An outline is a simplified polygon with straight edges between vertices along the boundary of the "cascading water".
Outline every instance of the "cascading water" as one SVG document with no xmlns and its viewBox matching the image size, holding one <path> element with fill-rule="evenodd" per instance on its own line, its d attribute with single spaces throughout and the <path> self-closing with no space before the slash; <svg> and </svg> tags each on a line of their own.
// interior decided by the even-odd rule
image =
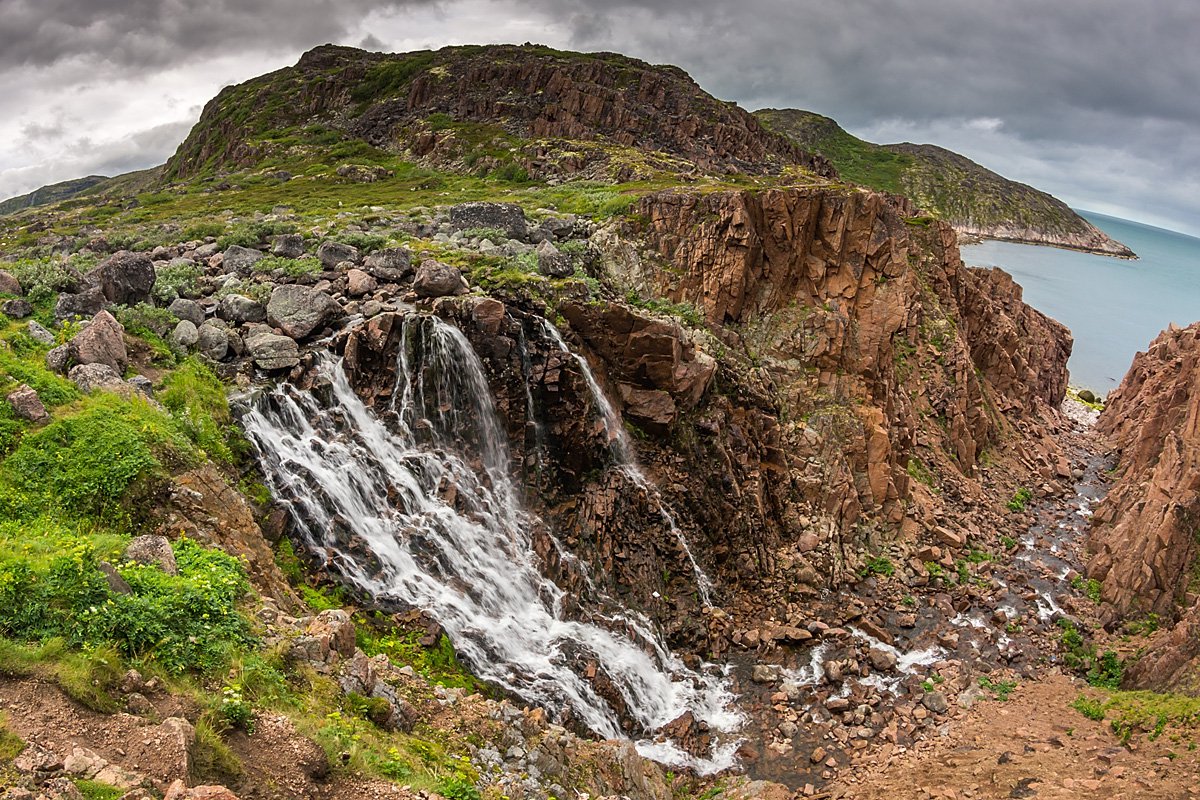
<svg viewBox="0 0 1200 800">
<path fill-rule="evenodd" d="M 391 427 L 364 404 L 351 387 L 339 361 L 327 357 L 316 367 L 327 387 L 313 394 L 286 383 L 256 398 L 241 420 L 256 447 L 273 495 L 290 509 L 298 532 L 333 569 L 365 592 L 426 610 L 444 627 L 478 676 L 552 712 L 567 712 L 599 736 L 640 738 L 638 749 L 651 758 L 709 773 L 733 766 L 737 741 L 724 741 L 705 757 L 693 757 L 670 742 L 650 740 L 656 731 L 688 711 L 716 732 L 736 730 L 742 718 L 728 707 L 733 698 L 721 677 L 693 671 L 667 649 L 644 616 L 629 612 L 570 619 L 564 614 L 564 591 L 541 574 L 530 534 L 536 520 L 524 510 L 509 474 L 509 453 L 479 359 L 459 330 L 432 317 L 413 315 L 405 319 Z M 585 676 L 592 664 L 602 672 L 623 709 L 624 727 L 616 709 Z"/>
<path fill-rule="evenodd" d="M 579 367 L 602 419 L 613 456 L 619 469 L 653 501 L 659 513 L 679 543 L 691 566 L 702 603 L 711 608 L 713 585 L 711 580 L 697 562 L 683 533 L 678 527 L 656 486 L 648 479 L 638 463 L 627 434 L 615 409 L 607 398 L 585 358 L 571 350 L 556 327 L 544 318 L 542 323 L 546 333 L 563 352 L 571 356 Z"/>
</svg>

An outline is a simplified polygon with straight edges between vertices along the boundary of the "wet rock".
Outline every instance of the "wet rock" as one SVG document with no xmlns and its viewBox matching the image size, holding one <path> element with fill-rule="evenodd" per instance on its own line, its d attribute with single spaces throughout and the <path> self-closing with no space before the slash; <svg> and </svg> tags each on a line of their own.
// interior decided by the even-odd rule
<svg viewBox="0 0 1200 800">
<path fill-rule="evenodd" d="M 234 273 L 243 277 L 247 277 L 253 274 L 255 264 L 264 258 L 264 254 L 259 250 L 231 244 L 224 252 L 222 256 L 222 267 L 225 273 Z"/>
<path fill-rule="evenodd" d="M 328 294 L 315 288 L 293 284 L 284 284 L 273 289 L 266 311 L 268 322 L 293 339 L 302 339 L 315 332 L 319 332 L 328 324 L 342 316 L 343 312 L 340 305 Z"/>
<path fill-rule="evenodd" d="M 81 319 L 91 317 L 108 306 L 109 302 L 100 287 L 90 287 L 78 293 L 60 293 L 56 302 L 54 316 L 58 322 L 71 319 Z"/>
<path fill-rule="evenodd" d="M 752 674 L 752 680 L 757 683 L 769 684 L 777 682 L 782 675 L 782 669 L 779 665 L 771 664 L 757 664 L 753 667 Z"/>
<path fill-rule="evenodd" d="M 195 301 L 183 298 L 177 298 L 168 306 L 168 311 L 178 319 L 188 321 L 198 328 L 205 322 L 205 313 L 202 307 Z"/>
<path fill-rule="evenodd" d="M 158 566 L 164 572 L 170 575 L 179 574 L 174 554 L 169 541 L 164 536 L 154 535 L 143 535 L 134 538 L 127 547 L 124 554 L 126 558 L 138 563 Z"/>
<path fill-rule="evenodd" d="M 420 297 L 430 298 L 467 293 L 469 286 L 459 270 L 455 267 L 430 259 L 422 262 L 416 273 L 413 286 L 414 290 Z"/>
<path fill-rule="evenodd" d="M 275 334 L 264 326 L 257 326 L 242 339 L 246 349 L 258 367 L 268 371 L 292 368 L 299 363 L 299 348 L 296 342 L 289 337 Z"/>
<path fill-rule="evenodd" d="M 151 300 L 152 292 L 156 279 L 154 264 L 149 255 L 122 250 L 117 252 L 101 263 L 87 274 L 86 278 L 98 287 L 108 302 L 121 305 L 133 305 Z"/>
<path fill-rule="evenodd" d="M 506 309 L 503 303 L 491 298 L 485 298 L 475 304 L 471 311 L 472 320 L 485 335 L 494 336 L 499 333 L 504 321 Z"/>
<path fill-rule="evenodd" d="M 893 670 L 897 664 L 897 656 L 892 652 L 876 648 L 870 648 L 868 656 L 873 669 L 880 672 L 887 672 Z"/>
<path fill-rule="evenodd" d="M 413 273 L 410 251 L 404 248 L 389 248 L 367 255 L 362 268 L 370 275 L 380 281 L 398 283 Z"/>
<path fill-rule="evenodd" d="M 198 343 L 199 337 L 197 326 L 189 320 L 181 319 L 169 337 L 172 344 L 185 351 L 189 350 Z"/>
<path fill-rule="evenodd" d="M 55 344 L 56 338 L 53 333 L 35 320 L 31 320 L 26 327 L 26 333 L 36 341 L 42 344 L 51 345 Z"/>
<path fill-rule="evenodd" d="M 343 243 L 331 241 L 325 241 L 318 247 L 316 255 L 321 264 L 328 270 L 334 270 L 341 262 L 348 262 L 356 265 L 360 259 L 359 251 L 356 247 Z"/>
<path fill-rule="evenodd" d="M 272 254 L 279 257 L 293 259 L 300 258 L 305 252 L 305 245 L 303 236 L 299 234 L 283 234 L 275 237 L 272 247 Z"/>
<path fill-rule="evenodd" d="M 267 318 L 267 311 L 261 304 L 246 296 L 235 294 L 230 294 L 221 298 L 216 307 L 216 317 L 236 325 L 265 322 Z"/>
<path fill-rule="evenodd" d="M 347 293 L 353 297 L 360 297 L 375 291 L 378 287 L 378 283 L 375 277 L 367 272 L 356 268 L 353 268 L 347 271 Z"/>
<path fill-rule="evenodd" d="M 124 327 L 106 311 L 100 311 L 85 328 L 78 333 L 70 342 L 70 357 L 76 364 L 103 364 L 110 367 L 119 374 L 123 373 L 129 362 L 124 342 Z"/>
<path fill-rule="evenodd" d="M 16 298 L 4 301 L 0 306 L 0 311 L 6 316 L 12 319 L 23 319 L 32 315 L 33 311 L 32 305 L 26 300 L 22 298 Z"/>
<path fill-rule="evenodd" d="M 528 231 L 528 224 L 523 210 L 519 205 L 485 202 L 471 202 L 452 206 L 449 211 L 450 223 L 459 230 L 488 228 L 501 230 L 510 239 L 524 239 Z"/>
<path fill-rule="evenodd" d="M 36 391 L 26 384 L 22 384 L 7 395 L 7 399 L 17 417 L 35 424 L 38 424 L 48 419 L 49 415 Z"/>
</svg>

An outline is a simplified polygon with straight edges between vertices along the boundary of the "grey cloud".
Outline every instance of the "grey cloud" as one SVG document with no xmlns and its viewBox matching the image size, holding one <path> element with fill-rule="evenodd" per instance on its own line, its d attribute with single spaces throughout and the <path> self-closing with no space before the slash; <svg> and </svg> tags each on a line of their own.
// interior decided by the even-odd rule
<svg viewBox="0 0 1200 800">
<path fill-rule="evenodd" d="M 262 51 L 276 51 L 339 40 L 366 14 L 373 11 L 392 11 L 427 0 L 261 0 L 252 3 L 235 0 L 31 0 L 0 0 L 0 66 L 30 65 L 45 66 L 69 59 L 101 60 L 124 66 L 150 67 L 167 66 L 204 54 L 235 48 L 252 48 Z"/>
</svg>

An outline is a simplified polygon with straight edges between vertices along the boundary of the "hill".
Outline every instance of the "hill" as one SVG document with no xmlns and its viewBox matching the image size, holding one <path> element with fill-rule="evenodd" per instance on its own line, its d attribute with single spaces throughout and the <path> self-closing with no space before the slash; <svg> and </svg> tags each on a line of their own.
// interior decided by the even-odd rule
<svg viewBox="0 0 1200 800">
<path fill-rule="evenodd" d="M 1110 238 L 1055 197 L 1027 185 L 1010 180 L 954 152 L 932 145 L 901 144 L 877 145 L 852 136 L 831 119 L 811 112 L 793 109 L 763 109 L 755 114 L 769 128 L 785 134 L 801 147 L 823 155 L 831 161 L 843 178 L 882 191 L 904 194 L 933 215 L 950 223 L 963 235 L 1061 247 L 1126 258 L 1137 257 L 1129 248 Z"/>
<path fill-rule="evenodd" d="M 94 175 L 61 182 L 41 187 L 27 194 L 11 198 L 0 202 L 0 216 L 10 214 L 25 209 L 50 204 L 73 197 L 107 180 L 106 176 L 98 176 Z"/>
</svg>

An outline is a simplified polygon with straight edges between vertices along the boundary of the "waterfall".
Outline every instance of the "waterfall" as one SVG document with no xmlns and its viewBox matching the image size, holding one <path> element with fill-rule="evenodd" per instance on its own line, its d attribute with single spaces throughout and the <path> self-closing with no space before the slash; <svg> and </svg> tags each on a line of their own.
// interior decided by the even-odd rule
<svg viewBox="0 0 1200 800">
<path fill-rule="evenodd" d="M 366 593 L 424 609 L 442 625 L 476 675 L 562 717 L 567 712 L 596 734 L 610 738 L 631 735 L 646 756 L 708 774 L 732 766 L 737 742 L 725 740 L 704 758 L 693 757 L 672 743 L 652 740 L 656 731 L 688 711 L 716 732 L 736 730 L 742 719 L 729 706 L 733 698 L 721 676 L 691 670 L 667 648 L 646 618 L 629 611 L 572 620 L 564 611 L 564 592 L 542 574 L 530 534 L 537 520 L 525 510 L 510 476 L 508 448 L 479 359 L 461 332 L 433 317 L 411 315 L 405 319 L 391 412 L 377 416 L 353 391 L 339 361 L 327 356 L 316 367 L 324 387 L 312 393 L 285 383 L 257 397 L 243 414 L 242 424 L 255 446 L 274 497 L 289 508 L 298 534 L 332 569 Z M 589 668 L 600 671 L 623 710 L 623 717 L 587 678 Z"/>
<path fill-rule="evenodd" d="M 628 436 L 615 409 L 604 393 L 586 359 L 581 355 L 571 350 L 556 327 L 544 318 L 542 322 L 546 333 L 562 351 L 572 357 L 578 365 L 602 420 L 609 442 L 609 446 L 617 466 L 655 505 L 660 515 L 667 524 L 686 555 L 693 572 L 702 603 L 707 607 L 711 607 L 713 586 L 711 580 L 697 562 L 683 533 L 678 527 L 656 486 L 649 480 L 638 463 Z"/>
</svg>

